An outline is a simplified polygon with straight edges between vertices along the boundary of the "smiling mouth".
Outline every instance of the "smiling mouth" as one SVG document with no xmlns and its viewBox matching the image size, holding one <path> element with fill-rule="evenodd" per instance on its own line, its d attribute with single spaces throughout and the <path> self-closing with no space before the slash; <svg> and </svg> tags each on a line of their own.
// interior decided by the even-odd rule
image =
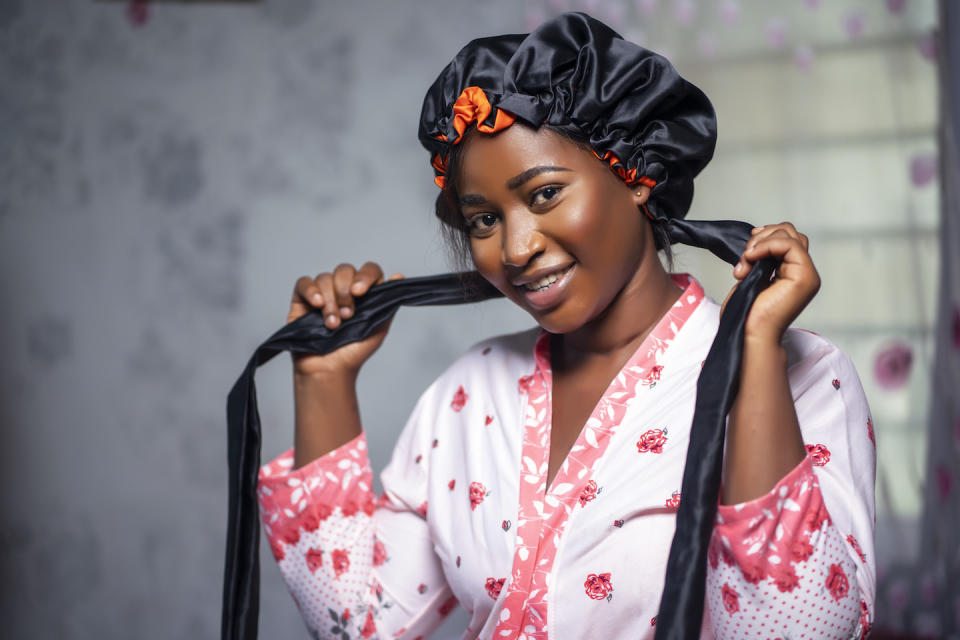
<svg viewBox="0 0 960 640">
<path fill-rule="evenodd" d="M 527 291 L 534 292 L 544 291 L 556 282 L 562 278 L 565 274 L 569 272 L 573 265 L 571 265 L 560 271 L 555 272 L 544 277 L 534 282 L 525 284 L 519 287 Z"/>
</svg>

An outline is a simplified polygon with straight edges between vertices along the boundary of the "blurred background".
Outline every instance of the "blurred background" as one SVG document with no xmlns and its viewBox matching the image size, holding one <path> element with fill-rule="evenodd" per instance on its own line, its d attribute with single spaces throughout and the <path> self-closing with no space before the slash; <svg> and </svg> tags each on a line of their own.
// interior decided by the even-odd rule
<svg viewBox="0 0 960 640">
<path fill-rule="evenodd" d="M 423 93 L 446 62 L 472 37 L 525 30 L 563 10 L 587 10 L 636 42 L 665 54 L 715 101 L 720 140 L 714 160 L 699 178 L 691 218 L 739 218 L 758 224 L 790 220 L 809 236 L 824 288 L 796 325 L 823 333 L 853 357 L 872 406 L 877 452 L 878 627 L 913 637 L 960 638 L 960 472 L 960 280 L 956 144 L 960 82 L 958 9 L 951 0 L 594 0 L 339 2 L 312 0 L 160 1 L 0 0 L 0 424 L 3 430 L 0 465 L 0 635 L 4 638 L 210 638 L 218 636 L 226 510 L 225 395 L 256 345 L 283 323 L 294 281 L 344 262 L 380 261 L 386 271 L 418 276 L 451 268 L 432 215 L 433 173 L 415 135 Z M 405 310 L 361 378 L 361 403 L 374 466 L 379 471 L 420 391 L 467 346 L 491 334 L 530 327 L 533 321 L 503 301 L 466 308 Z M 267 460 L 293 443 L 290 360 L 281 356 L 258 374 Z M 267 549 L 263 549 L 261 635 L 266 638 L 306 638 L 304 626 Z M 675 270 L 692 272 L 721 300 L 732 283 L 729 267 L 698 252 L 680 249 Z M 465 619 L 454 615 L 435 638 L 458 638 Z"/>
</svg>

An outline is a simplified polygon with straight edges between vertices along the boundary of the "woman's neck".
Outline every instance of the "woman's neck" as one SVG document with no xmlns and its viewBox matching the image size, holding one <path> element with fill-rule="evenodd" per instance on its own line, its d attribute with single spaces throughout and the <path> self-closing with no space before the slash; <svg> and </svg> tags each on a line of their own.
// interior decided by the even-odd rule
<svg viewBox="0 0 960 640">
<path fill-rule="evenodd" d="M 625 363 L 683 292 L 666 271 L 654 252 L 652 261 L 644 261 L 636 274 L 618 294 L 601 315 L 575 331 L 555 337 L 552 347 L 555 362 L 553 369 L 575 368 L 581 364 L 612 359 Z"/>
</svg>

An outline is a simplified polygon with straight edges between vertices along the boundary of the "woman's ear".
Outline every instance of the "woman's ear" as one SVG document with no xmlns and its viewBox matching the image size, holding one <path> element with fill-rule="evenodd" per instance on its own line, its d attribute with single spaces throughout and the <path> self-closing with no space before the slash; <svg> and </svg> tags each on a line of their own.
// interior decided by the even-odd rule
<svg viewBox="0 0 960 640">
<path fill-rule="evenodd" d="M 633 197 L 636 205 L 638 208 L 646 203 L 650 195 L 651 191 L 650 187 L 646 186 L 640 186 L 635 189 Z"/>
</svg>

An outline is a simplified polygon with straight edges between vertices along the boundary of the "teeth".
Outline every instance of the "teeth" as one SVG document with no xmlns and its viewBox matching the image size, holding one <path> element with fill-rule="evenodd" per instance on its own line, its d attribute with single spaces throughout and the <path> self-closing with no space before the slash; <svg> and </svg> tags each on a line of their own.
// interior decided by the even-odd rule
<svg viewBox="0 0 960 640">
<path fill-rule="evenodd" d="M 537 281 L 523 285 L 526 290 L 531 291 L 539 291 L 547 288 L 559 279 L 566 273 L 567 269 L 562 270 L 564 271 L 557 272 L 549 275 Z"/>
</svg>

